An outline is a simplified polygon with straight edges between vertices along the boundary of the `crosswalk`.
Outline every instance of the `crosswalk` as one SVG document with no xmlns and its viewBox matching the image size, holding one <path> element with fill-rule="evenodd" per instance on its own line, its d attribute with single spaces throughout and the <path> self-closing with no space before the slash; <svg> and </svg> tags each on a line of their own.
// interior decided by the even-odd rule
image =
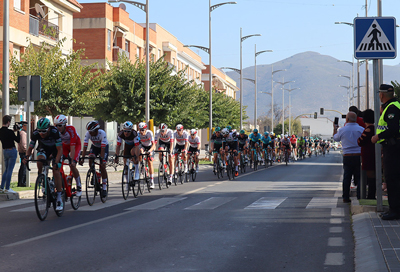
<svg viewBox="0 0 400 272">
<path fill-rule="evenodd" d="M 124 209 L 125 211 L 138 210 L 155 210 L 163 208 L 179 202 L 179 205 L 173 206 L 183 210 L 212 210 L 224 207 L 231 209 L 233 202 L 239 198 L 236 197 L 215 196 L 203 199 L 193 204 L 193 198 L 186 196 L 184 197 L 179 196 L 175 197 L 163 197 L 138 205 L 134 205 L 137 199 L 131 198 L 127 200 L 119 199 L 110 199 L 105 203 L 96 203 L 92 206 L 87 205 L 85 199 L 82 199 L 82 206 L 76 211 L 81 212 L 88 212 L 100 210 L 122 204 L 131 203 L 131 207 Z M 294 208 L 297 209 L 333 209 L 337 208 L 338 202 L 338 197 L 273 197 L 266 196 L 256 198 L 239 208 L 245 210 L 263 210 L 286 209 Z M 15 201 L 11 207 L 11 202 L 8 202 L 7 205 L 0 205 L 0 210 L 3 208 L 11 208 L 10 212 L 34 212 L 35 208 L 32 200 L 28 201 Z M 71 206 L 66 202 L 66 210 L 72 210 Z M 237 205 L 235 205 L 235 209 L 237 209 Z"/>
</svg>

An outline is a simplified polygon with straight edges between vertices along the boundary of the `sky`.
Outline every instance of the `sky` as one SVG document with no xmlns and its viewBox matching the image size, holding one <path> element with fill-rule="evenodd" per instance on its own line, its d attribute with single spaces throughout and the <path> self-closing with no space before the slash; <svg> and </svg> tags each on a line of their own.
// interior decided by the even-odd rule
<svg viewBox="0 0 400 272">
<path fill-rule="evenodd" d="M 313 51 L 325 55 L 329 55 L 340 60 L 352 61 L 353 55 L 353 27 L 346 25 L 338 25 L 334 22 L 352 22 L 356 16 L 365 17 L 365 0 L 236 0 L 237 4 L 220 6 L 211 12 L 212 44 L 212 63 L 214 67 L 227 67 L 240 68 L 240 28 L 244 36 L 255 34 L 261 34 L 262 36 L 249 38 L 242 42 L 243 49 L 242 59 L 244 68 L 254 65 L 255 45 L 258 51 L 269 50 L 274 52 L 261 54 L 257 58 L 257 65 L 274 63 L 302 52 Z M 209 47 L 209 0 L 149 0 L 149 23 L 157 23 L 176 37 L 184 44 L 188 44 Z M 382 15 L 395 17 L 400 14 L 400 0 L 382 0 Z M 146 17 L 142 10 L 130 4 L 126 4 L 131 19 L 139 23 L 145 23 Z M 377 16 L 377 0 L 368 0 L 368 16 Z M 204 63 L 208 64 L 208 54 L 200 50 L 192 49 L 201 56 Z M 384 65 L 396 65 L 400 63 L 399 59 L 384 60 Z M 211 6 L 231 0 L 211 0 Z M 102 1 L 85 0 L 78 1 L 81 3 Z M 136 0 L 144 4 L 146 0 Z M 114 7 L 119 3 L 113 3 Z"/>
</svg>

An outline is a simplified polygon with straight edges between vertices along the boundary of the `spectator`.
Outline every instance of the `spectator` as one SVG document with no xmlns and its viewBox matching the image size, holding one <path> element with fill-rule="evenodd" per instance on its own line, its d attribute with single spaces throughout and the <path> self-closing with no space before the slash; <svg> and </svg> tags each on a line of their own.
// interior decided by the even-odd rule
<svg viewBox="0 0 400 272">
<path fill-rule="evenodd" d="M 334 125 L 333 139 L 338 142 L 341 141 L 343 153 L 343 168 L 344 170 L 342 187 L 343 193 L 342 197 L 344 203 L 350 203 L 350 186 L 352 177 L 354 176 L 354 183 L 358 186 L 360 179 L 360 173 L 361 163 L 360 159 L 361 155 L 361 149 L 357 143 L 358 138 L 362 135 L 364 129 L 357 124 L 357 117 L 356 113 L 352 112 L 348 112 L 346 116 L 346 125 L 338 130 L 338 125 Z M 357 188 L 357 197 L 359 200 L 359 185 Z"/>
<path fill-rule="evenodd" d="M 372 136 L 375 134 L 374 121 L 374 110 L 368 109 L 363 112 L 363 117 L 366 127 L 362 135 L 358 140 L 358 144 L 361 148 L 362 170 L 366 171 L 367 179 L 368 190 L 367 199 L 375 199 L 376 188 L 375 167 L 375 147 L 371 140 Z"/>
<path fill-rule="evenodd" d="M 389 211 L 382 214 L 382 220 L 391 220 L 400 219 L 400 155 L 399 157 L 400 149 L 400 131 L 399 133 L 400 125 L 399 126 L 400 118 L 400 104 L 394 96 L 394 90 L 393 86 L 385 84 L 381 84 L 379 91 L 379 96 L 380 100 L 383 104 L 382 107 L 383 111 L 377 124 L 376 135 L 372 136 L 371 143 L 378 143 L 382 144 L 383 164 L 384 176 L 387 188 L 389 207 Z"/>
<path fill-rule="evenodd" d="M 20 142 L 20 133 L 15 129 L 14 131 L 17 131 L 17 136 L 13 131 L 7 128 L 10 126 L 12 118 L 10 115 L 4 115 L 3 118 L 3 125 L 0 131 L 0 140 L 2 144 L 4 161 L 5 168 L 2 177 L 1 185 L 0 190 L 1 193 L 17 193 L 10 188 L 11 176 L 16 162 L 17 156 L 17 151 L 15 147 L 14 140 L 18 143 Z"/>
<path fill-rule="evenodd" d="M 21 159 L 20 170 L 19 168 L 18 177 L 18 186 L 21 187 L 26 187 L 26 165 L 22 163 L 22 160 L 26 153 L 27 143 L 27 122 L 22 120 L 21 125 L 22 123 L 22 128 L 20 131 L 20 141 L 18 144 L 18 152 Z"/>
<path fill-rule="evenodd" d="M 349 112 L 353 112 L 356 113 L 357 117 L 357 125 L 358 123 L 361 127 L 365 128 L 366 126 L 366 125 L 363 120 L 362 116 L 362 112 L 355 106 L 350 106 L 349 108 Z"/>
</svg>

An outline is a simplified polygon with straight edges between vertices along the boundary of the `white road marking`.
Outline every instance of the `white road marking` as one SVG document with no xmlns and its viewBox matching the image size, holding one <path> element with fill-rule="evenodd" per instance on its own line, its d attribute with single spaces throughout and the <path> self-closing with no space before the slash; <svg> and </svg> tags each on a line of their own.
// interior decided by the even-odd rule
<svg viewBox="0 0 400 272">
<path fill-rule="evenodd" d="M 0 208 L 4 208 L 9 207 L 21 205 L 29 203 L 34 203 L 34 200 L 30 199 L 21 199 L 19 200 L 3 201 L 0 202 Z"/>
<path fill-rule="evenodd" d="M 124 210 L 154 210 L 168 205 L 185 199 L 187 198 L 185 197 L 178 198 L 174 197 L 165 197 L 136 206 L 126 209 Z"/>
<path fill-rule="evenodd" d="M 344 212 L 344 208 L 333 208 L 331 211 L 331 216 L 336 217 L 343 217 L 345 215 Z"/>
<path fill-rule="evenodd" d="M 341 224 L 342 223 L 342 219 L 340 218 L 333 218 L 331 219 L 330 220 L 330 224 Z"/>
<path fill-rule="evenodd" d="M 326 197 L 313 197 L 307 206 L 306 209 L 315 208 L 336 208 L 337 206 L 337 204 L 338 198 Z"/>
<path fill-rule="evenodd" d="M 328 253 L 326 254 L 326 258 L 324 264 L 325 265 L 343 265 L 344 263 L 344 257 L 343 253 Z"/>
<path fill-rule="evenodd" d="M 330 233 L 342 233 L 343 231 L 343 227 L 330 227 L 329 230 Z"/>
<path fill-rule="evenodd" d="M 330 237 L 328 240 L 328 246 L 336 247 L 339 246 L 344 246 L 344 242 L 343 238 L 339 237 Z"/>
<path fill-rule="evenodd" d="M 110 207 L 123 203 L 129 202 L 138 199 L 133 197 L 126 199 L 125 201 L 123 198 L 117 199 L 110 199 L 106 201 L 106 203 L 97 202 L 93 205 L 91 206 L 87 205 L 79 208 L 77 211 L 94 211 Z"/>
<path fill-rule="evenodd" d="M 274 209 L 287 199 L 287 197 L 263 197 L 258 200 L 245 208 L 246 209 Z"/>
<path fill-rule="evenodd" d="M 227 203 L 237 198 L 235 197 L 212 197 L 208 199 L 198 203 L 189 207 L 185 208 L 185 210 L 195 210 L 214 209 Z"/>
</svg>

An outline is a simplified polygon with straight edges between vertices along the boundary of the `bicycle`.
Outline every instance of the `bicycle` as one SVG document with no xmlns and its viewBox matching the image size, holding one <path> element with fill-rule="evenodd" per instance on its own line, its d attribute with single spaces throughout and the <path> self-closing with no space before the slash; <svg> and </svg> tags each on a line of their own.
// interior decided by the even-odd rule
<svg viewBox="0 0 400 272">
<path fill-rule="evenodd" d="M 100 194 L 100 198 L 102 203 L 105 203 L 107 200 L 109 186 L 108 179 L 106 186 L 107 196 L 103 197 L 101 193 L 103 187 L 102 182 L 101 169 L 98 173 L 95 168 L 95 165 L 100 165 L 102 158 L 100 157 L 94 157 L 88 156 L 90 157 L 85 157 L 81 158 L 82 160 L 87 159 L 88 159 L 92 160 L 86 176 L 86 196 L 88 204 L 91 206 L 93 205 L 97 194 L 99 193 Z M 98 163 L 94 160 L 98 159 L 99 161 Z"/>
<path fill-rule="evenodd" d="M 184 179 L 187 183 L 186 177 L 187 179 L 187 174 L 188 173 L 184 173 L 183 168 L 184 164 L 183 155 L 180 149 L 178 149 L 178 153 L 175 154 L 175 165 L 174 172 L 175 170 L 173 177 L 175 185 L 177 184 L 177 180 L 179 179 L 179 181 L 182 185 L 184 181 Z M 185 174 L 185 178 L 183 177 L 184 175 Z"/>
<path fill-rule="evenodd" d="M 158 178 L 158 182 L 159 188 L 161 191 L 164 185 L 167 188 L 169 188 L 168 179 L 168 173 L 170 172 L 170 168 L 168 158 L 164 153 L 169 153 L 168 151 L 164 150 L 158 150 L 154 152 L 162 153 L 162 156 L 159 165 Z M 174 181 L 176 186 L 176 178 Z"/>
<path fill-rule="evenodd" d="M 257 148 L 252 148 L 251 151 L 253 153 L 253 157 L 252 155 L 250 162 L 250 168 L 253 164 L 253 166 L 254 171 L 256 171 L 258 167 L 258 153 L 256 149 Z"/>
<path fill-rule="evenodd" d="M 55 212 L 58 217 L 61 217 L 64 212 L 65 208 L 65 196 L 64 198 L 65 191 L 63 187 L 61 199 L 63 203 L 63 210 L 59 211 L 56 210 L 57 202 L 57 194 L 54 181 L 54 177 L 50 178 L 48 175 L 49 169 L 52 169 L 49 163 L 52 159 L 48 160 L 44 159 L 40 159 L 36 160 L 28 160 L 28 162 L 42 162 L 43 166 L 42 173 L 38 174 L 35 184 L 35 191 L 34 195 L 35 199 L 34 198 L 36 214 L 41 221 L 45 220 L 48 214 L 48 211 L 52 204 Z M 27 162 L 27 170 L 31 171 Z"/>
<path fill-rule="evenodd" d="M 77 210 L 80 206 L 81 200 L 81 196 L 76 196 L 78 189 L 77 190 L 77 185 L 75 183 L 76 187 L 72 185 L 73 175 L 71 169 L 69 175 L 67 176 L 64 171 L 63 168 L 64 165 L 68 165 L 72 162 L 70 158 L 64 158 L 66 159 L 62 159 L 62 167 L 60 168 L 60 172 L 63 183 L 63 188 L 65 188 L 65 192 L 64 196 L 65 198 L 65 202 L 67 202 L 69 197 L 73 210 Z M 64 163 L 65 160 L 68 160 L 68 164 Z"/>
<path fill-rule="evenodd" d="M 150 193 L 151 192 L 150 183 L 149 167 L 148 163 L 150 156 L 150 152 L 146 152 L 141 154 L 143 157 L 139 164 L 139 171 L 140 177 L 138 183 L 138 189 L 140 194 L 143 195 L 145 188 L 145 184 L 146 184 L 148 192 Z"/>
<path fill-rule="evenodd" d="M 233 150 L 229 150 L 227 156 L 227 164 L 226 168 L 227 174 L 229 180 L 233 180 L 235 177 L 235 166 L 234 161 Z"/>
<path fill-rule="evenodd" d="M 218 153 L 217 156 L 216 171 L 218 179 L 222 179 L 223 177 L 223 173 L 224 169 L 223 165 L 223 161 L 222 161 L 220 153 Z"/>
<path fill-rule="evenodd" d="M 124 168 L 122 174 L 122 183 L 121 181 L 122 187 L 122 195 L 125 200 L 127 199 L 129 195 L 129 191 L 132 190 L 132 192 L 135 198 L 138 196 L 139 192 L 139 182 L 136 180 L 134 180 L 135 168 L 133 162 L 131 168 L 129 168 L 130 166 L 132 155 L 119 155 L 115 157 L 119 157 L 126 158 L 127 162 L 124 166 Z M 127 174 L 127 180 L 125 177 Z"/>
<path fill-rule="evenodd" d="M 189 179 L 188 175 L 189 176 L 190 175 L 192 182 L 194 182 L 196 178 L 197 174 L 195 166 L 195 153 L 189 153 L 188 166 L 188 171 L 187 171 L 185 179 L 186 179 L 188 183 Z"/>
<path fill-rule="evenodd" d="M 269 164 L 272 165 L 271 155 L 270 152 L 269 148 L 264 148 L 263 151 L 264 167 L 267 168 L 268 168 Z"/>
<path fill-rule="evenodd" d="M 245 173 L 246 171 L 247 162 L 244 156 L 245 156 L 242 151 L 239 151 L 240 157 L 240 167 L 241 173 Z"/>
</svg>

